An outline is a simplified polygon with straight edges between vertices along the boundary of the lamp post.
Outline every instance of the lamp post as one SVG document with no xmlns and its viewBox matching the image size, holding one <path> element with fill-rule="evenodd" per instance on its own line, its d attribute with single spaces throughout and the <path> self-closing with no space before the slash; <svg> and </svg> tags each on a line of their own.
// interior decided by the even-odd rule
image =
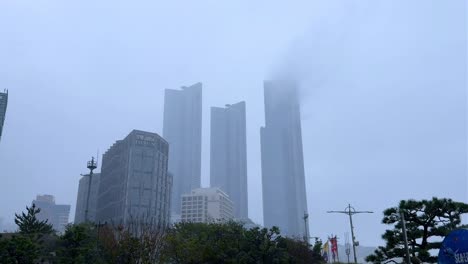
<svg viewBox="0 0 468 264">
<path fill-rule="evenodd" d="M 308 218 L 309 216 L 307 212 L 304 212 L 304 214 L 303 218 L 305 227 L 304 231 L 305 231 L 304 237 L 304 241 L 308 244 L 309 244 L 309 239 L 310 239 L 309 235 L 308 226 Z"/>
<path fill-rule="evenodd" d="M 359 244 L 358 241 L 355 240 L 354 229 L 354 228 L 352 220 L 352 215 L 356 214 L 367 213 L 374 213 L 371 211 L 357 211 L 349 204 L 347 208 L 343 211 L 327 211 L 327 213 L 340 213 L 348 215 L 349 217 L 350 226 L 351 230 L 352 242 L 354 258 L 354 263 L 357 263 L 356 246 L 360 245 Z"/>
<path fill-rule="evenodd" d="M 91 190 L 92 178 L 93 174 L 93 170 L 97 168 L 97 164 L 94 160 L 94 157 L 92 157 L 91 161 L 88 161 L 87 163 L 87 167 L 90 171 L 89 175 L 87 175 L 89 178 L 88 188 L 86 201 L 85 218 L 85 222 L 87 222 L 89 221 L 88 217 L 89 209 L 89 202 Z M 86 176 L 85 174 L 84 176 Z"/>
</svg>

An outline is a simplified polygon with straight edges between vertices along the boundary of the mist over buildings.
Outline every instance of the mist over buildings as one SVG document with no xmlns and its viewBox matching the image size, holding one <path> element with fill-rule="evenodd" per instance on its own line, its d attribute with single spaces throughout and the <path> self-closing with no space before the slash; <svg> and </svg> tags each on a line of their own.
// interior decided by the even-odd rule
<svg viewBox="0 0 468 264">
<path fill-rule="evenodd" d="M 311 220 L 311 233 L 320 221 L 338 221 L 331 216 L 321 214 L 328 209 L 344 209 L 343 200 L 359 204 L 361 208 L 380 212 L 375 208 L 385 204 L 390 206 L 400 199 L 446 196 L 459 200 L 466 200 L 466 71 L 467 44 L 466 39 L 466 7 L 464 1 L 455 1 L 450 5 L 417 1 L 394 1 L 390 2 L 374 1 L 330 1 L 320 6 L 313 14 L 319 14 L 304 33 L 296 37 L 278 62 L 272 68 L 269 74 L 271 79 L 289 79 L 297 81 L 300 86 L 308 198 L 311 213 L 317 212 L 316 218 Z M 373 216 L 360 217 L 359 221 L 367 222 L 366 217 L 378 221 L 380 217 L 378 213 Z M 376 207 L 375 199 L 382 201 Z"/>
<path fill-rule="evenodd" d="M 164 90 L 203 81 L 202 187 L 209 184 L 210 107 L 246 101 L 249 208 L 249 216 L 256 222 L 263 223 L 262 209 L 259 129 L 264 123 L 263 80 L 295 80 L 300 88 L 304 160 L 311 235 L 324 237 L 332 233 L 341 235 L 349 229 L 345 217 L 325 214 L 326 210 L 342 210 L 350 202 L 358 209 L 376 211 L 374 215 L 356 217 L 356 234 L 362 245 L 377 245 L 384 227 L 380 223 L 382 210 L 405 198 L 450 197 L 457 200 L 466 200 L 466 72 L 467 50 L 466 1 L 370 1 L 328 1 L 271 2 L 273 1 L 197 2 L 174 1 L 166 4 L 146 1 L 136 3 L 108 1 L 101 2 L 85 1 L 69 4 L 59 1 L 41 2 L 0 2 L 0 33 L 7 41 L 0 42 L 0 89 L 9 88 L 8 112 L 0 147 L 0 193 L 9 199 L 0 199 L 0 214 L 5 225 L 39 193 L 52 193 L 62 203 L 71 204 L 74 211 L 79 174 L 86 172 L 86 161 L 100 149 L 101 153 L 134 128 L 162 134 Z"/>
</svg>

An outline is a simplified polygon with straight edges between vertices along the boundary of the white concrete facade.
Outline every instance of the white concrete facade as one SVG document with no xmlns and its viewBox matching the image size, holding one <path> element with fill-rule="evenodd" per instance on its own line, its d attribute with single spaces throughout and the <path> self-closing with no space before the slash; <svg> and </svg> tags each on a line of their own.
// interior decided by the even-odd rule
<svg viewBox="0 0 468 264">
<path fill-rule="evenodd" d="M 199 188 L 194 190 L 189 194 L 182 195 L 181 204 L 181 209 L 182 213 L 181 218 L 181 222 L 195 222 L 206 223 L 232 220 L 234 218 L 233 211 L 233 203 L 227 194 L 218 188 Z"/>
</svg>

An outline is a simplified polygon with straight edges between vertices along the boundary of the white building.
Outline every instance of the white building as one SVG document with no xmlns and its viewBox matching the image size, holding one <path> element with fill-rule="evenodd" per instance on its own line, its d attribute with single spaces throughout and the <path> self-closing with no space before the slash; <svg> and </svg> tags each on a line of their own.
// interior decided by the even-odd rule
<svg viewBox="0 0 468 264">
<path fill-rule="evenodd" d="M 199 188 L 194 190 L 189 194 L 182 195 L 181 208 L 182 213 L 181 218 L 182 222 L 200 222 L 205 223 L 221 221 L 227 221 L 233 219 L 233 203 L 227 194 L 218 188 Z"/>
</svg>

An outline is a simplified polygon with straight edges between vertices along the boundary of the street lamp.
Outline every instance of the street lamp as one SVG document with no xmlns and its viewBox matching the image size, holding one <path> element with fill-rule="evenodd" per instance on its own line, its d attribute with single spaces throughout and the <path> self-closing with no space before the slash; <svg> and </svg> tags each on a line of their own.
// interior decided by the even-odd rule
<svg viewBox="0 0 468 264">
<path fill-rule="evenodd" d="M 85 218 L 85 222 L 87 222 L 89 221 L 88 217 L 89 209 L 89 202 L 91 190 L 92 178 L 93 174 L 93 170 L 97 168 L 97 164 L 94 160 L 94 157 L 92 157 L 92 160 L 87 162 L 87 167 L 90 171 L 91 172 L 87 175 L 82 175 L 84 176 L 88 176 L 89 178 L 88 189 L 86 201 Z"/>
<path fill-rule="evenodd" d="M 347 208 L 343 211 L 327 211 L 327 213 L 340 213 L 345 214 L 349 216 L 350 225 L 352 238 L 352 242 L 354 258 L 354 263 L 357 263 L 356 246 L 359 246 L 359 242 L 355 240 L 354 229 L 354 228 L 352 220 L 352 215 L 356 214 L 367 213 L 374 213 L 371 211 L 357 211 L 349 204 Z"/>
<path fill-rule="evenodd" d="M 305 227 L 304 232 L 305 230 L 304 237 L 304 243 L 305 241 L 308 245 L 309 243 L 309 237 L 308 224 L 308 220 L 309 214 L 306 212 L 304 212 L 304 214 L 303 218 Z"/>
</svg>

